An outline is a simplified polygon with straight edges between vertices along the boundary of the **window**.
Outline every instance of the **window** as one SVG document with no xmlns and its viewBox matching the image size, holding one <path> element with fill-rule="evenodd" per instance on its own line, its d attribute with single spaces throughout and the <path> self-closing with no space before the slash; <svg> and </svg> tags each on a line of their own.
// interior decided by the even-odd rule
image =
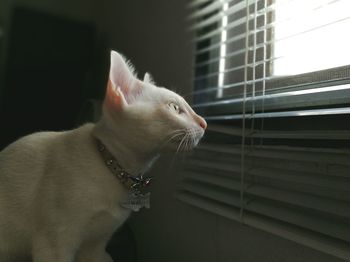
<svg viewBox="0 0 350 262">
<path fill-rule="evenodd" d="M 322 1 L 316 0 L 306 1 L 296 0 L 289 3 L 281 4 L 275 8 L 275 21 L 281 21 L 278 23 L 275 22 L 274 32 L 274 56 L 275 58 L 273 75 L 281 76 L 286 75 L 292 75 L 322 70 L 342 66 L 348 65 L 350 60 L 350 52 L 346 51 L 348 46 L 350 46 L 350 36 L 345 33 L 350 27 L 350 21 L 349 17 L 350 1 Z M 299 6 L 304 6 L 301 10 Z"/>
<path fill-rule="evenodd" d="M 191 28 L 195 33 L 195 56 L 193 106 L 208 122 L 208 131 L 205 139 L 187 163 L 183 172 L 184 180 L 177 196 L 182 201 L 218 214 L 284 237 L 341 258 L 350 258 L 350 160 L 350 53 L 348 49 L 350 38 L 346 32 L 350 25 L 349 1 L 345 0 L 210 0 L 194 0 L 189 4 Z"/>
</svg>

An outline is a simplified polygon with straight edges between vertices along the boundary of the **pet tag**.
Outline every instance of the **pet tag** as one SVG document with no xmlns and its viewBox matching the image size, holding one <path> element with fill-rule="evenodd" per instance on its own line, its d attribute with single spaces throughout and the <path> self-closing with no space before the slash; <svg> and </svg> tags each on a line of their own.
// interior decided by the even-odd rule
<svg viewBox="0 0 350 262">
<path fill-rule="evenodd" d="M 144 207 L 148 209 L 150 208 L 150 192 L 146 193 L 145 194 L 132 192 L 133 193 L 130 193 L 127 201 L 122 203 L 121 202 L 121 206 L 125 208 L 130 209 L 135 212 L 137 212 L 142 208 Z"/>
</svg>

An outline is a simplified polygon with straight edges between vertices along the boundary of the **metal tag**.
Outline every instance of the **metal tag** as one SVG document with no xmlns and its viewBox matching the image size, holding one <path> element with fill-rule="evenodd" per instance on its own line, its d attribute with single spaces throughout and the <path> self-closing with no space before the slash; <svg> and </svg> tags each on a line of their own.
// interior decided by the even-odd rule
<svg viewBox="0 0 350 262">
<path fill-rule="evenodd" d="M 130 209 L 135 212 L 137 212 L 142 208 L 144 207 L 148 209 L 150 208 L 150 192 L 149 192 L 145 194 L 132 192 L 132 193 L 129 194 L 129 197 L 127 201 L 122 203 L 121 202 L 121 206 L 125 208 Z"/>
</svg>

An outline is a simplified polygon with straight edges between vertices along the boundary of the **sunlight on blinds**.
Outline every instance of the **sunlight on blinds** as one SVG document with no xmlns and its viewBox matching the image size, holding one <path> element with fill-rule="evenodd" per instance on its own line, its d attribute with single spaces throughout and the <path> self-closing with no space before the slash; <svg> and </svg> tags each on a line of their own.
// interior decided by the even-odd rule
<svg viewBox="0 0 350 262">
<path fill-rule="evenodd" d="M 350 124 L 348 120 L 350 113 L 350 38 L 347 33 L 350 26 L 350 0 L 192 0 L 188 7 L 191 11 L 188 18 L 190 25 L 189 29 L 194 32 L 194 91 L 188 95 L 193 102 L 192 107 L 208 121 L 208 130 L 202 142 L 188 158 L 180 173 L 182 180 L 176 197 L 183 202 L 213 213 L 277 235 L 347 261 L 350 256 L 349 244 L 350 240 L 350 175 Z"/>
<path fill-rule="evenodd" d="M 275 31 L 274 56 L 279 58 L 274 61 L 274 76 L 292 75 L 316 71 L 349 64 L 350 58 L 349 45 L 350 47 L 350 36 L 348 33 L 350 26 L 350 0 L 334 0 L 330 1 L 310 0 L 306 1 L 302 0 L 294 0 L 282 5 L 276 5 L 275 10 Z"/>
<path fill-rule="evenodd" d="M 223 87 L 224 81 L 224 77 L 226 49 L 227 34 L 227 30 L 223 29 L 221 33 L 221 39 L 220 54 L 219 69 L 218 82 L 218 86 L 217 97 L 221 98 L 223 94 L 222 85 Z M 228 19 L 227 15 L 223 15 L 222 20 L 222 28 L 226 28 Z M 226 12 L 229 6 L 230 5 L 226 2 L 227 3 L 223 3 L 223 9 L 222 7 L 223 12 Z"/>
</svg>

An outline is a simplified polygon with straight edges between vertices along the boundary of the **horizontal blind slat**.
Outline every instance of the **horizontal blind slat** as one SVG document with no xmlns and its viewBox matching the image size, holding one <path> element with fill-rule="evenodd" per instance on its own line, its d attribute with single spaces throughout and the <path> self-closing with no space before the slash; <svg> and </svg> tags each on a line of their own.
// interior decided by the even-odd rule
<svg viewBox="0 0 350 262">
<path fill-rule="evenodd" d="M 272 219 L 249 213 L 245 214 L 244 219 L 241 221 L 239 209 L 234 209 L 226 205 L 221 204 L 217 202 L 205 199 L 187 192 L 178 192 L 175 198 L 188 204 L 227 218 L 239 222 L 249 225 L 267 232 L 275 234 L 304 245 L 340 258 L 343 259 L 350 257 L 350 252 L 348 248 L 348 243 L 337 240 L 333 240 L 313 232 L 307 231 Z"/>
<path fill-rule="evenodd" d="M 311 174 L 319 176 L 324 179 L 341 181 L 345 181 L 348 185 L 350 182 L 349 166 L 344 164 L 332 164 L 325 162 L 309 162 L 292 159 L 285 159 L 279 158 L 277 162 L 268 156 L 255 156 L 249 155 L 245 157 L 248 166 L 270 168 L 273 170 L 283 170 L 295 173 L 296 175 Z M 200 154 L 202 152 L 197 152 L 195 156 L 191 157 L 188 161 L 193 162 L 193 165 L 189 164 L 188 169 L 201 170 L 205 173 L 211 173 L 220 174 L 220 170 L 216 169 L 212 167 L 211 171 L 206 172 L 205 170 L 198 168 L 201 162 L 216 162 L 221 163 L 226 162 L 230 162 L 230 166 L 234 165 L 236 166 L 235 171 L 231 176 L 238 174 L 238 169 L 240 165 L 240 156 L 234 156 L 218 154 L 205 157 Z M 230 169 L 227 167 L 226 171 Z M 225 169 L 221 170 L 225 172 Z"/>
<path fill-rule="evenodd" d="M 336 190 L 339 192 L 343 192 L 344 196 L 344 200 L 350 200 L 350 187 L 349 183 L 344 183 L 344 181 L 331 180 L 324 176 L 318 176 L 317 174 L 307 173 L 303 173 L 299 172 L 299 174 L 295 176 L 295 172 L 289 170 L 267 167 L 257 167 L 251 168 L 251 167 L 244 173 L 248 176 L 254 176 L 275 179 L 279 181 L 283 181 L 287 183 L 293 184 L 300 184 L 316 186 L 325 191 L 332 192 L 330 191 Z M 204 160 L 192 160 L 188 166 L 193 169 L 202 170 L 208 169 L 215 170 L 219 173 L 223 172 L 239 174 L 241 170 L 239 165 L 224 163 L 209 163 Z"/>
<path fill-rule="evenodd" d="M 316 162 L 332 164 L 340 164 L 350 166 L 349 159 L 350 153 L 350 149 L 326 149 L 316 148 L 318 149 L 311 148 L 280 146 L 264 146 L 256 145 L 253 151 L 246 149 L 245 154 L 250 153 L 248 154 L 252 156 L 256 156 L 267 157 L 276 160 L 280 159 L 291 160 L 297 160 L 309 162 Z M 207 150 L 209 151 L 226 153 L 240 156 L 242 152 L 240 145 L 232 146 L 212 144 L 213 143 L 206 143 L 200 145 L 196 150 Z"/>
<path fill-rule="evenodd" d="M 258 105 L 259 102 L 264 102 L 264 105 L 268 107 L 268 103 L 274 104 L 278 104 L 280 108 L 282 103 L 291 103 L 292 100 L 296 103 L 300 103 L 305 100 L 314 102 L 321 101 L 325 104 L 333 104 L 328 101 L 331 94 L 332 100 L 337 99 L 344 98 L 344 102 L 346 102 L 350 96 L 350 84 L 345 85 L 341 85 L 315 88 L 311 88 L 304 90 L 287 91 L 283 92 L 267 94 L 262 95 L 258 94 L 254 96 L 247 95 L 246 99 L 242 98 L 238 98 L 226 99 L 218 101 L 204 102 L 191 105 L 194 108 L 203 108 L 216 106 L 227 105 L 233 106 L 237 103 L 240 107 L 243 102 L 248 103 L 254 103 Z"/>
<path fill-rule="evenodd" d="M 252 199 L 247 198 L 244 202 L 244 210 L 246 210 L 277 219 L 294 225 L 299 226 L 337 238 L 347 241 L 350 241 L 350 224 L 342 221 L 334 219 L 331 223 L 324 218 L 316 214 L 312 214 L 309 212 L 296 210 L 291 206 L 285 206 L 281 203 L 271 203 L 271 201 L 267 201 L 260 198 Z M 227 205 L 231 205 L 240 209 L 241 203 L 239 194 L 236 195 L 218 191 L 209 186 L 197 184 L 185 184 L 183 189 L 206 198 L 208 198 Z"/>
<path fill-rule="evenodd" d="M 191 25 L 190 30 L 197 30 L 210 24 L 218 21 L 222 19 L 223 15 L 224 16 L 232 15 L 245 9 L 246 7 L 246 2 L 244 1 L 240 2 L 238 2 L 238 3 L 230 7 L 225 11 L 221 11 L 216 15 L 210 17 L 210 18 L 200 21 L 192 26 Z M 247 0 L 249 4 L 249 5 L 255 2 L 255 0 Z"/>
<path fill-rule="evenodd" d="M 278 199 L 279 201 L 313 210 L 320 211 L 343 217 L 350 219 L 350 206 L 349 202 L 333 200 L 322 197 L 317 197 L 309 194 L 278 189 L 258 184 L 259 183 L 248 183 L 249 184 L 245 189 L 245 193 L 273 200 Z M 240 181 L 212 174 L 190 172 L 188 171 L 183 173 L 184 178 L 186 179 L 190 179 L 190 181 L 206 183 L 209 185 L 213 185 L 239 192 L 241 188 Z M 182 182 L 186 184 L 186 181 Z"/>
<path fill-rule="evenodd" d="M 340 220 L 332 219 L 329 220 L 316 215 L 306 214 L 301 210 L 299 211 L 295 211 L 287 207 L 282 207 L 270 205 L 267 203 L 257 201 L 253 201 L 245 207 L 251 211 L 292 224 L 298 226 L 309 229 L 313 231 L 319 232 L 326 235 L 346 241 L 350 241 L 350 224 L 346 222 Z"/>
<path fill-rule="evenodd" d="M 210 0 L 192 0 L 187 4 L 187 8 L 198 8 L 199 5 L 202 5 L 206 3 L 210 2 Z"/>
<path fill-rule="evenodd" d="M 226 3 L 230 3 L 234 0 L 223 0 L 219 1 L 214 1 L 210 4 L 203 8 L 197 10 L 193 12 L 188 16 L 188 20 L 191 20 L 199 18 L 202 16 L 208 15 L 209 13 L 214 11 L 218 9 L 222 9 L 222 5 Z"/>
<path fill-rule="evenodd" d="M 345 107 L 341 108 L 336 108 L 305 110 L 286 111 L 276 112 L 271 112 L 251 114 L 249 113 L 244 115 L 242 114 L 224 115 L 212 116 L 208 116 L 204 118 L 209 121 L 218 120 L 237 120 L 245 118 L 246 119 L 278 118 L 295 117 L 312 116 L 333 115 L 350 114 L 350 107 Z"/>
<path fill-rule="evenodd" d="M 282 139 L 315 139 L 320 140 L 318 139 L 341 140 L 346 140 L 350 139 L 350 131 L 332 130 L 312 130 L 290 131 L 280 130 L 282 131 L 276 130 L 273 131 L 269 130 L 260 130 L 256 129 L 254 130 L 245 130 L 245 137 L 252 138 L 259 138 Z M 213 124 L 209 124 L 208 129 L 210 131 L 235 136 L 242 136 L 242 129 L 238 128 L 228 128 Z"/>
</svg>

